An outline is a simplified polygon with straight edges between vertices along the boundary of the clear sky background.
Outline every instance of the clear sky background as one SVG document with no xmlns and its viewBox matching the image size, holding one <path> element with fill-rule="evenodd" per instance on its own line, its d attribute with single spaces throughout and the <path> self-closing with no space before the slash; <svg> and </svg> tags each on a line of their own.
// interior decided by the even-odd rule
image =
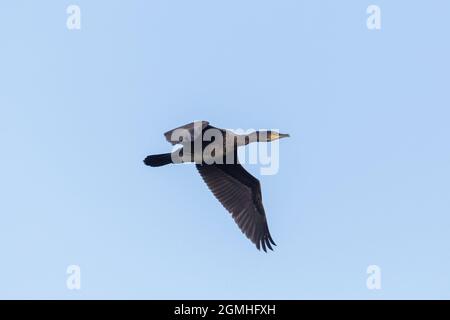
<svg viewBox="0 0 450 320">
<path fill-rule="evenodd" d="M 3 1 L 0 5 L 0 298 L 101 298 L 200 299 L 405 298 L 450 298 L 450 100 L 449 96 L 450 52 L 450 1 L 328 1 L 270 0 L 34 1 Z M 259 252 L 241 233 L 229 215 L 208 190 L 193 166 L 144 167 L 142 160 L 148 154 L 170 151 L 162 132 L 197 119 L 203 119 L 223 128 L 276 128 L 292 136 L 280 142 L 280 171 L 274 176 L 260 176 L 258 166 L 246 166 L 262 183 L 263 197 L 271 232 L 278 245 L 273 253 Z M 81 7 L 81 30 L 71 31 L 66 28 L 66 7 L 72 3 Z M 366 8 L 372 3 L 381 6 L 382 30 L 368 31 Z M 81 291 L 66 289 L 66 267 L 73 264 L 81 266 Z M 382 290 L 366 289 L 367 267 L 374 264 L 382 269 Z"/>
</svg>

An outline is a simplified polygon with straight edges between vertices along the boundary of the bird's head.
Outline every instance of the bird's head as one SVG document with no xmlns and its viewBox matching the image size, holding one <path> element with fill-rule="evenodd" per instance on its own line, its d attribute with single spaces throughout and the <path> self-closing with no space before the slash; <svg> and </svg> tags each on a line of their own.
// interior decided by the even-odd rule
<svg viewBox="0 0 450 320">
<path fill-rule="evenodd" d="M 289 137 L 291 136 L 288 134 L 283 134 L 275 131 L 269 130 L 265 130 L 267 131 L 259 131 L 257 132 L 258 140 L 256 141 L 261 142 L 269 142 L 277 140 L 282 138 Z"/>
</svg>

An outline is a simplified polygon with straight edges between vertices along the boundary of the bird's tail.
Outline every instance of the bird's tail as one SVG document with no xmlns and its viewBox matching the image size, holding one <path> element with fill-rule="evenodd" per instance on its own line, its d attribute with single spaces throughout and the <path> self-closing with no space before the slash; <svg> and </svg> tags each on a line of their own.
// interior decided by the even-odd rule
<svg viewBox="0 0 450 320">
<path fill-rule="evenodd" d="M 173 163 L 171 155 L 171 153 L 166 153 L 164 154 L 151 155 L 147 156 L 144 160 L 144 163 L 149 166 L 156 167 L 162 166 Z"/>
</svg>

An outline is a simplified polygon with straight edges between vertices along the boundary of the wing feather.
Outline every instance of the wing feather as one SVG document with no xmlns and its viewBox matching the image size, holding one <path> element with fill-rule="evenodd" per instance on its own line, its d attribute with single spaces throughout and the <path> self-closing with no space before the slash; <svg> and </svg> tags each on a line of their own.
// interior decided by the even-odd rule
<svg viewBox="0 0 450 320">
<path fill-rule="evenodd" d="M 196 121 L 191 123 L 190 123 L 171 130 L 164 133 L 166 140 L 173 145 L 179 144 L 180 142 L 179 138 L 181 136 L 184 142 L 191 142 L 197 139 L 201 135 L 203 131 L 210 123 L 206 121 Z"/>
<path fill-rule="evenodd" d="M 270 234 L 264 209 L 262 202 L 261 190 L 259 181 L 249 173 L 239 164 L 215 164 L 209 165 L 203 164 L 197 164 L 196 166 L 200 174 L 207 185 L 214 195 L 231 214 L 233 218 L 243 233 L 255 244 L 258 249 L 262 248 L 265 252 L 268 249 L 273 250 L 271 244 L 275 245 Z"/>
</svg>

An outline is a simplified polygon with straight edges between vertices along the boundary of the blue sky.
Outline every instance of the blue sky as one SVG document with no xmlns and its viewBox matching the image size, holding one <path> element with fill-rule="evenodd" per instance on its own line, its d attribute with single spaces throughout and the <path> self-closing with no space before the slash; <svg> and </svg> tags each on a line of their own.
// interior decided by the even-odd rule
<svg viewBox="0 0 450 320">
<path fill-rule="evenodd" d="M 113 1 L 4 1 L 0 6 L 0 90 L 0 216 L 0 298 L 47 298 L 70 299 L 112 298 L 163 299 L 311 299 L 450 298 L 450 199 L 449 96 L 450 52 L 448 15 L 450 3 L 442 1 L 268 1 L 145 0 Z M 260 176 L 257 165 L 246 167 L 260 179 L 271 232 L 278 246 L 270 255 L 258 252 L 208 190 L 193 166 L 144 167 L 142 160 L 146 155 L 171 150 L 162 133 L 198 118 L 223 128 L 276 128 L 292 136 L 280 142 L 280 171 L 274 176 Z M 381 6 L 382 30 L 370 32 L 366 26 L 366 9 L 371 3 Z M 382 273 L 382 290 L 366 289 L 366 267 L 378 264 Z M 81 7 L 81 30 L 66 29 L 66 7 L 72 3 Z M 75 264 L 81 267 L 81 290 L 66 289 L 66 267 Z"/>
</svg>

